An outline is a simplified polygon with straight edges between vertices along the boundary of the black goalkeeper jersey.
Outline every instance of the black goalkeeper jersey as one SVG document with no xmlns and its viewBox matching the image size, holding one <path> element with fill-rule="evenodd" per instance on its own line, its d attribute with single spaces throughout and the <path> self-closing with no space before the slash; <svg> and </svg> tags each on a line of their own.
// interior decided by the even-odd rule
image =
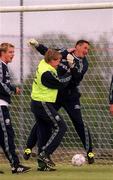
<svg viewBox="0 0 113 180">
<path fill-rule="evenodd" d="M 58 97 L 59 99 L 59 97 L 63 99 L 63 101 L 67 100 L 72 101 L 74 101 L 76 97 L 80 97 L 80 93 L 78 87 L 84 76 L 88 69 L 88 61 L 86 57 L 82 58 L 82 59 L 78 57 L 77 57 L 72 53 L 71 54 L 74 58 L 74 62 L 75 64 L 74 68 L 71 69 L 71 73 L 72 77 L 69 83 L 68 82 L 68 86 L 66 86 L 63 90 L 59 90 Z M 58 50 L 62 55 L 62 59 L 59 65 L 57 70 L 58 76 L 62 76 L 68 71 L 69 67 L 69 65 L 66 59 L 68 54 L 70 53 L 65 49 L 64 48 L 59 50 Z M 40 43 L 38 47 L 35 47 L 37 51 L 41 53 L 42 55 L 46 55 L 45 54 L 48 49 L 47 47 L 41 44 Z"/>
<path fill-rule="evenodd" d="M 9 103 L 11 103 L 11 96 L 12 92 L 15 92 L 16 91 L 16 87 L 13 85 L 11 85 L 10 80 L 10 76 L 9 71 L 7 65 L 8 64 L 6 64 L 2 61 L 0 59 L 0 99 L 1 99 Z"/>
</svg>

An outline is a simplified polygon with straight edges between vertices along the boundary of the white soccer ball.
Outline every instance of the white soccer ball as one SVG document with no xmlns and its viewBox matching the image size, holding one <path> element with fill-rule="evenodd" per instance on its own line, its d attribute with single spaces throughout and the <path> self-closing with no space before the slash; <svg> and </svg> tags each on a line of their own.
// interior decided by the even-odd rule
<svg viewBox="0 0 113 180">
<path fill-rule="evenodd" d="M 75 166 L 80 166 L 85 164 L 85 158 L 83 154 L 77 154 L 73 156 L 72 159 L 72 165 Z"/>
</svg>

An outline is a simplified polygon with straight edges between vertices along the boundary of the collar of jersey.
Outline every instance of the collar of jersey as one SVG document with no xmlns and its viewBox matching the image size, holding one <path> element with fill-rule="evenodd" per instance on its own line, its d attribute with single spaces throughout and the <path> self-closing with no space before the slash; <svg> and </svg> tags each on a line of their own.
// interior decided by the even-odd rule
<svg viewBox="0 0 113 180">
<path fill-rule="evenodd" d="M 75 53 L 72 54 L 74 58 L 78 59 L 80 61 L 83 59 L 78 57 L 74 54 Z"/>
<path fill-rule="evenodd" d="M 3 64 L 7 65 L 5 62 L 0 59 L 0 60 Z"/>
</svg>

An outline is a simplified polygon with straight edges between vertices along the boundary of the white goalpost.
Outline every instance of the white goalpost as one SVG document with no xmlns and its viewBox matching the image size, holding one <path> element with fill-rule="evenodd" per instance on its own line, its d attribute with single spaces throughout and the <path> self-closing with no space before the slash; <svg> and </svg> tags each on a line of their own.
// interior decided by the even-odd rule
<svg viewBox="0 0 113 180">
<path fill-rule="evenodd" d="M 35 6 L 37 5 L 33 6 L 21 6 L 5 7 L 0 7 L 0 11 L 1 13 L 16 12 L 31 12 L 36 11 L 36 12 L 40 11 L 38 12 L 45 11 L 62 11 L 66 10 L 64 11 L 71 10 L 85 10 L 100 9 L 112 9 L 113 7 L 113 2 L 108 2 L 104 3 L 87 3 L 83 4 L 85 3 L 81 4 L 83 3 L 77 4 L 70 4 L 54 5 L 39 5 Z"/>
<path fill-rule="evenodd" d="M 91 41 L 91 48 L 88 55 L 89 64 L 89 68 L 87 73 L 83 81 L 80 86 L 80 90 L 82 93 L 81 102 L 83 118 L 84 122 L 89 125 L 88 126 L 91 132 L 92 139 L 94 150 L 96 162 L 105 164 L 109 163 L 113 163 L 113 118 L 109 112 L 109 101 L 108 99 L 110 82 L 113 70 L 112 71 L 113 63 L 113 42 L 108 42 L 104 36 L 99 43 Z M 13 76 L 15 82 L 20 84 L 23 89 L 22 96 L 13 96 L 12 101 L 12 105 L 11 110 L 12 120 L 15 131 L 16 136 L 15 140 L 16 140 L 17 147 L 20 157 L 24 156 L 23 155 L 23 150 L 26 145 L 26 141 L 30 131 L 35 121 L 30 109 L 30 99 L 31 87 L 33 80 L 36 68 L 38 62 L 42 57 L 39 53 L 35 54 L 36 53 L 29 48 L 26 48 L 25 44 L 30 37 L 23 36 L 23 28 L 21 26 L 21 37 L 19 36 L 4 36 L 0 35 L 0 41 L 10 40 L 13 38 L 14 42 L 19 42 L 16 49 L 17 53 L 17 58 L 20 64 L 17 68 L 17 64 L 11 67 L 11 71 L 18 71 L 19 77 L 15 78 L 15 73 Z M 56 11 L 82 10 L 105 9 L 113 9 L 113 2 L 108 2 L 104 3 L 88 3 L 74 4 L 52 5 L 28 6 L 13 6 L 0 7 L 0 14 L 11 13 L 22 12 L 20 13 L 29 12 Z M 65 111 L 61 108 L 60 112 L 63 116 L 68 126 L 68 130 L 66 134 L 60 147 L 56 151 L 53 156 L 55 160 L 61 163 L 70 163 L 72 156 L 76 153 L 83 153 L 86 157 L 86 153 L 77 134 L 76 133 L 72 124 L 68 116 Z M 63 34 L 53 34 L 49 33 L 51 34 L 36 37 L 40 43 L 44 44 L 48 47 L 54 47 L 52 48 L 63 47 L 67 48 L 75 46 L 75 42 L 69 37 Z M 36 146 L 33 150 L 33 155 L 36 155 L 37 151 Z M 22 26 L 24 22 L 21 15 L 20 25 Z"/>
</svg>

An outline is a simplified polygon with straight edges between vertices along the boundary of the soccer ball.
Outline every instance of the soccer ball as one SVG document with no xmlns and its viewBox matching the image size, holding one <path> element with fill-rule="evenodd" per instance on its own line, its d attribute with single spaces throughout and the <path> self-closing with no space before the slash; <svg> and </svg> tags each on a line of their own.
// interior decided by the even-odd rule
<svg viewBox="0 0 113 180">
<path fill-rule="evenodd" d="M 72 165 L 75 166 L 80 166 L 85 164 L 85 158 L 83 154 L 77 154 L 73 156 L 72 159 Z"/>
</svg>

